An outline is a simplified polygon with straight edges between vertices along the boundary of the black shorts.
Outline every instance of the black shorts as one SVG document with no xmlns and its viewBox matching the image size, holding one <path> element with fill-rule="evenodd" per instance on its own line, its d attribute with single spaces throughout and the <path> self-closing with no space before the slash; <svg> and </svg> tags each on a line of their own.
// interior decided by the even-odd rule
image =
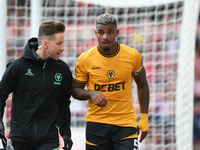
<svg viewBox="0 0 200 150">
<path fill-rule="evenodd" d="M 138 141 L 137 137 L 133 136 L 134 135 L 137 133 L 136 128 L 132 127 L 123 127 L 114 125 L 98 123 L 91 122 L 87 122 L 86 131 L 86 150 L 138 150 Z"/>
<path fill-rule="evenodd" d="M 57 143 L 51 143 L 39 144 L 35 144 L 25 143 L 12 141 L 12 142 L 14 149 L 15 150 L 58 150 L 59 148 L 59 144 Z"/>
</svg>

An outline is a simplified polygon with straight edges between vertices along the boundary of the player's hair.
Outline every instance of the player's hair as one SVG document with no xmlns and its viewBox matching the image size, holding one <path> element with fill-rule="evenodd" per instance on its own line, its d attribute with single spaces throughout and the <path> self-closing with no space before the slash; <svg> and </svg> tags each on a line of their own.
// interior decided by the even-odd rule
<svg viewBox="0 0 200 150">
<path fill-rule="evenodd" d="M 116 18 L 112 15 L 108 13 L 104 13 L 104 14 L 99 15 L 96 20 L 96 25 L 100 24 L 103 25 L 107 25 L 112 24 L 116 25 L 117 28 L 117 23 Z"/>
<path fill-rule="evenodd" d="M 42 38 L 42 37 L 46 36 L 50 37 L 55 34 L 58 33 L 63 33 L 65 31 L 65 27 L 64 23 L 60 21 L 50 20 L 43 20 L 40 25 L 38 35 L 38 39 L 39 43 L 41 42 Z"/>
</svg>

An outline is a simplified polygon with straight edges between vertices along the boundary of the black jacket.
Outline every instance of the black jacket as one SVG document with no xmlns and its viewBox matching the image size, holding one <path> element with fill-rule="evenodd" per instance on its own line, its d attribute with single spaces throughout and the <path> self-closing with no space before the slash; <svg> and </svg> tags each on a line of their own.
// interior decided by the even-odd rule
<svg viewBox="0 0 200 150">
<path fill-rule="evenodd" d="M 19 58 L 8 64 L 5 72 L 0 83 L 0 117 L 2 117 L 4 112 L 5 102 L 9 94 L 9 93 L 13 93 L 12 98 L 11 121 L 11 129 L 10 134 L 11 140 L 16 141 L 22 142 L 39 143 L 58 142 L 58 128 L 61 135 L 66 135 L 71 136 L 70 125 L 70 108 L 69 110 L 71 92 L 72 76 L 69 68 L 67 64 L 61 60 L 48 59 L 44 61 L 40 59 L 36 52 L 38 45 L 37 39 L 35 38 L 30 39 L 25 47 L 23 55 Z"/>
</svg>

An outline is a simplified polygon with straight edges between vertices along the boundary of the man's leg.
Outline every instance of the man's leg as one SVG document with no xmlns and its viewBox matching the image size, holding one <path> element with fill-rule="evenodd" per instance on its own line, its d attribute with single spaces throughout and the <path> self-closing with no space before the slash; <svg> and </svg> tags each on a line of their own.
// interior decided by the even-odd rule
<svg viewBox="0 0 200 150">
<path fill-rule="evenodd" d="M 138 150 L 138 141 L 137 137 L 138 137 L 136 128 L 132 127 L 127 127 L 113 126 L 112 129 L 112 131 L 110 135 L 111 135 L 113 143 L 114 143 L 113 146 L 113 150 Z"/>
<path fill-rule="evenodd" d="M 108 132 L 109 132 L 111 125 L 98 123 L 88 122 L 87 121 L 86 132 L 86 150 L 112 150 L 112 141 L 110 140 Z"/>
<path fill-rule="evenodd" d="M 59 144 L 57 143 L 47 143 L 43 144 L 35 145 L 28 143 L 14 142 L 14 141 L 12 142 L 14 149 L 15 150 L 59 150 Z"/>
<path fill-rule="evenodd" d="M 18 142 L 12 141 L 12 144 L 14 148 L 14 150 L 36 150 L 35 146 L 33 144 Z"/>
<path fill-rule="evenodd" d="M 38 145 L 37 146 L 36 150 L 59 150 L 59 144 L 57 143 L 47 143 Z"/>
<path fill-rule="evenodd" d="M 138 147 L 138 139 L 136 138 L 130 138 L 128 139 L 120 140 L 116 142 L 115 141 L 114 148 L 113 150 L 139 150 Z"/>
</svg>

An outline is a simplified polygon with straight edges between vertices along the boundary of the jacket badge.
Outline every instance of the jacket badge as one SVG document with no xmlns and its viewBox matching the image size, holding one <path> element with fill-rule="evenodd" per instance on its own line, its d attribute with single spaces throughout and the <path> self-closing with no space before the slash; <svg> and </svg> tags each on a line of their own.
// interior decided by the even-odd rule
<svg viewBox="0 0 200 150">
<path fill-rule="evenodd" d="M 31 70 L 32 69 L 28 69 L 27 72 L 26 74 L 25 72 L 25 75 L 30 76 L 34 76 L 34 75 Z"/>
<path fill-rule="evenodd" d="M 61 73 L 56 73 L 54 77 L 56 81 L 53 83 L 56 85 L 61 85 L 62 75 Z"/>
</svg>

